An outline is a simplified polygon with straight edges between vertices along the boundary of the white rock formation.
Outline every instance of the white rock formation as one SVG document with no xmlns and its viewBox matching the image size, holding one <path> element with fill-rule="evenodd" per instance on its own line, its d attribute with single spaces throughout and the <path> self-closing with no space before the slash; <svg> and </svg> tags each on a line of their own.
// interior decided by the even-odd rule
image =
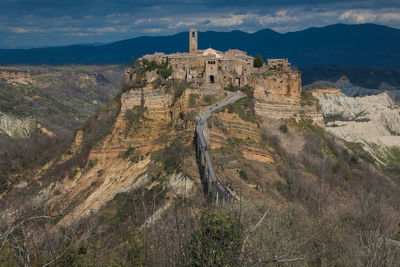
<svg viewBox="0 0 400 267">
<path fill-rule="evenodd" d="M 4 135 L 11 138 L 23 138 L 28 137 L 33 128 L 35 127 L 32 119 L 20 119 L 14 116 L 6 114 L 0 112 L 0 135 Z"/>
<path fill-rule="evenodd" d="M 400 146 L 400 117 L 400 107 L 394 103 L 387 93 L 383 93 L 378 95 L 359 97 L 348 97 L 341 93 L 329 94 L 316 95 L 323 112 L 325 118 L 329 121 L 326 125 L 326 129 L 333 134 L 346 140 L 351 142 L 372 143 L 388 146 Z"/>
</svg>

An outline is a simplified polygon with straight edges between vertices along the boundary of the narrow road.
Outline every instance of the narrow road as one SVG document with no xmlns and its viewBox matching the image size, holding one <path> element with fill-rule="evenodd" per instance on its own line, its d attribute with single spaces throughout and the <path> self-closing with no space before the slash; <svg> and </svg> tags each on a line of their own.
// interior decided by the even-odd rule
<svg viewBox="0 0 400 267">
<path fill-rule="evenodd" d="M 231 93 L 224 99 L 214 104 L 201 112 L 197 118 L 196 133 L 201 145 L 201 149 L 204 154 L 205 159 L 208 167 L 209 174 L 213 183 L 220 194 L 229 199 L 234 199 L 230 192 L 219 182 L 216 176 L 211 159 L 209 153 L 209 145 L 206 140 L 204 136 L 204 131 L 207 126 L 206 121 L 212 112 L 229 104 L 233 103 L 242 98 L 247 96 L 239 91 L 239 92 L 235 93 Z"/>
</svg>

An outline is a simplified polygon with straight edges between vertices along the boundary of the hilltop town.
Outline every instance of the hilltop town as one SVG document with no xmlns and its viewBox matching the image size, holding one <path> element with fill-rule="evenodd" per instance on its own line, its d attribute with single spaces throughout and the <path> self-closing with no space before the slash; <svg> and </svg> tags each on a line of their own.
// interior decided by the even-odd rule
<svg viewBox="0 0 400 267">
<path fill-rule="evenodd" d="M 172 54 L 156 53 L 149 55 L 145 55 L 139 59 L 139 62 L 148 61 L 153 61 L 158 64 L 166 64 L 172 71 L 171 79 L 175 80 L 184 81 L 200 87 L 210 87 L 218 89 L 231 86 L 243 87 L 244 86 L 250 86 L 256 90 L 261 90 L 268 98 L 273 99 L 277 97 L 299 101 L 301 96 L 301 75 L 296 69 L 291 67 L 288 59 L 268 59 L 267 63 L 259 68 L 254 67 L 254 57 L 247 55 L 246 52 L 235 49 L 223 52 L 210 48 L 203 50 L 198 49 L 198 31 L 192 28 L 189 32 L 189 51 L 185 53 L 176 53 Z"/>
</svg>

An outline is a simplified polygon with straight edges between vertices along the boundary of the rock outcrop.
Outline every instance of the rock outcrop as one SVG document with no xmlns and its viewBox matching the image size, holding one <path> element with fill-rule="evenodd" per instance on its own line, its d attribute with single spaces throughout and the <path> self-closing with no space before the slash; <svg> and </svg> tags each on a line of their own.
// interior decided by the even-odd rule
<svg viewBox="0 0 400 267">
<path fill-rule="evenodd" d="M 323 126 L 323 117 L 321 111 L 317 109 L 316 101 L 305 104 L 302 101 L 301 75 L 296 70 L 288 69 L 285 71 L 270 71 L 266 73 L 260 73 L 252 78 L 251 84 L 254 89 L 254 110 L 256 115 L 263 117 L 265 116 L 276 119 L 286 119 L 293 118 L 298 119 L 306 117 L 312 119 L 315 124 Z"/>
</svg>

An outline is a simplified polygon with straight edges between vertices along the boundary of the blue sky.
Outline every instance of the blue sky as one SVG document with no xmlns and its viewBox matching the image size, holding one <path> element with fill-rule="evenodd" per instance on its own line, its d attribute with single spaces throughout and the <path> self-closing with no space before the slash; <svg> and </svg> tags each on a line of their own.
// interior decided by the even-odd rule
<svg viewBox="0 0 400 267">
<path fill-rule="evenodd" d="M 150 0 L 35 0 L 0 0 L 0 48 L 22 48 L 66 45 L 80 43 L 103 43 L 145 35 L 165 35 L 177 33 L 195 27 L 202 31 L 210 30 L 221 31 L 239 30 L 251 32 L 266 28 L 270 28 L 282 33 L 337 23 L 355 24 L 360 23 L 375 23 L 400 28 L 400 0 L 371 0 L 367 1 L 351 0 L 318 1 L 314 0 L 169 0 L 162 1 Z"/>
</svg>

